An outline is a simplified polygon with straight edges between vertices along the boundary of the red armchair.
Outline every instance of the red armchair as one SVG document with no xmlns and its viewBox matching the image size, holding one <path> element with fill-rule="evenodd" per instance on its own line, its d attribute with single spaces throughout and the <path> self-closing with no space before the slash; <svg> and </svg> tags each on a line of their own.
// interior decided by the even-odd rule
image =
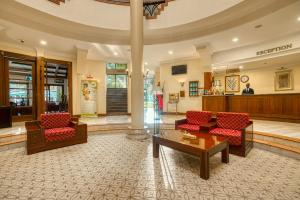
<svg viewBox="0 0 300 200">
<path fill-rule="evenodd" d="M 216 126 L 212 128 L 209 132 L 210 134 L 228 137 L 228 141 L 230 146 L 230 153 L 232 153 L 240 156 L 244 156 L 244 157 L 249 153 L 253 146 L 253 124 L 251 120 L 250 122 L 249 114 L 245 113 L 218 112 L 216 116 Z"/>
<path fill-rule="evenodd" d="M 27 154 L 31 154 L 47 150 L 63 147 L 76 144 L 85 143 L 87 142 L 87 124 L 78 123 L 78 118 L 71 118 L 71 115 L 68 113 L 52 113 L 50 114 L 41 114 L 41 121 L 34 121 L 26 122 L 25 125 L 27 132 Z"/>
<path fill-rule="evenodd" d="M 186 130 L 190 132 L 199 132 L 201 125 L 204 125 L 210 122 L 211 121 L 212 113 L 208 111 L 187 111 L 186 114 L 186 119 L 178 120 L 175 121 L 175 128 L 176 130 L 180 129 L 182 130 Z"/>
</svg>

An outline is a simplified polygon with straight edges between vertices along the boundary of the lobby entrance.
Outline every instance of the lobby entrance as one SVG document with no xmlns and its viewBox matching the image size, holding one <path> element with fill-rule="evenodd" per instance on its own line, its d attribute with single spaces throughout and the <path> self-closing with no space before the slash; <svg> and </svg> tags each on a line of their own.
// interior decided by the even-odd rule
<svg viewBox="0 0 300 200">
<path fill-rule="evenodd" d="M 107 74 L 107 79 L 106 77 L 107 82 L 106 87 L 107 85 L 106 106 L 107 114 L 110 115 L 128 114 L 128 81 L 127 68 L 127 64 L 108 63 L 107 66 L 106 70 Z"/>
</svg>

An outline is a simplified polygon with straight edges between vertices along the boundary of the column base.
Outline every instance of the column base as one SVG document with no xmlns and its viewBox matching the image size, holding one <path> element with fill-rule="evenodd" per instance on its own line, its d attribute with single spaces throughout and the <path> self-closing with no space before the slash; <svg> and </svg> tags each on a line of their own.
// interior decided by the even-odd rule
<svg viewBox="0 0 300 200">
<path fill-rule="evenodd" d="M 147 130 L 145 129 L 133 129 L 129 128 L 126 138 L 132 140 L 140 141 L 144 141 L 152 137 L 147 132 Z"/>
</svg>

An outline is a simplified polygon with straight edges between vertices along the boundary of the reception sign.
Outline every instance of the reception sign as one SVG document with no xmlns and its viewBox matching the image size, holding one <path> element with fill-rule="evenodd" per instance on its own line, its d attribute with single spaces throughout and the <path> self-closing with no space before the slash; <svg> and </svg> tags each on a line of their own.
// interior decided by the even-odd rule
<svg viewBox="0 0 300 200">
<path fill-rule="evenodd" d="M 80 95 L 81 101 L 81 114 L 84 116 L 97 116 L 97 81 L 95 80 L 82 80 L 81 83 Z"/>
</svg>

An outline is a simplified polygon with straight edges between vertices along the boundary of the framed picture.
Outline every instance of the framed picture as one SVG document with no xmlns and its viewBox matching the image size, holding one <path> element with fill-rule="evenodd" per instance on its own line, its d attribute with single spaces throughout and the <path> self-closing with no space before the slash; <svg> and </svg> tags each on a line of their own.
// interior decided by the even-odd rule
<svg viewBox="0 0 300 200">
<path fill-rule="evenodd" d="M 275 72 L 275 91 L 292 90 L 293 88 L 293 81 L 292 70 L 284 70 L 286 71 L 281 71 Z"/>
<path fill-rule="evenodd" d="M 240 92 L 240 76 L 238 75 L 233 75 L 229 76 L 225 76 L 225 91 L 226 93 L 235 92 Z"/>
</svg>

